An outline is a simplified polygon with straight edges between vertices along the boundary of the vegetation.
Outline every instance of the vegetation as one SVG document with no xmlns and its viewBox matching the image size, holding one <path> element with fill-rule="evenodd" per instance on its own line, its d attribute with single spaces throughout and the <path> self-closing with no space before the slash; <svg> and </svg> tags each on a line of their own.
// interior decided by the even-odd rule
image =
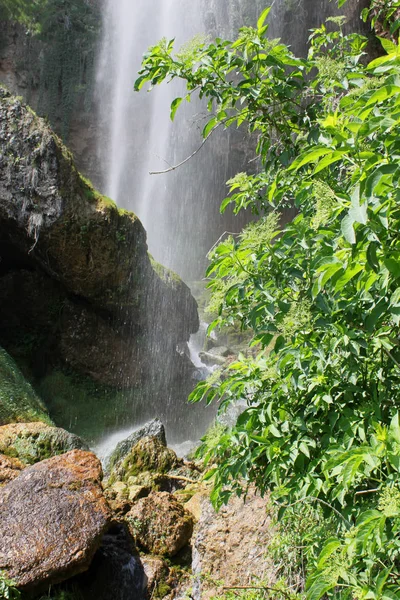
<svg viewBox="0 0 400 600">
<path fill-rule="evenodd" d="M 17 600 L 21 598 L 21 594 L 15 586 L 15 582 L 6 577 L 6 575 L 0 570 L 0 598 L 7 600 Z"/>
<path fill-rule="evenodd" d="M 51 421 L 46 408 L 31 386 L 24 377 L 22 373 L 12 358 L 0 346 L 0 425 L 16 422 L 42 421 L 51 425 Z"/>
<path fill-rule="evenodd" d="M 255 176 L 241 173 L 228 182 L 230 193 L 220 210 L 232 203 L 235 211 L 250 210 L 260 218 L 237 237 L 229 237 L 212 251 L 208 272 L 209 288 L 219 299 L 219 314 L 209 329 L 239 322 L 243 329 L 253 330 L 253 344 L 262 346 L 257 358 L 241 357 L 227 368 L 219 380 L 199 383 L 190 400 L 219 401 L 221 412 L 230 403 L 246 400 L 247 406 L 233 429 L 208 449 L 208 458 L 218 464 L 207 475 L 214 478 L 213 502 L 218 508 L 233 493 L 243 494 L 251 482 L 263 493 L 270 489 L 281 519 L 291 511 L 303 514 L 311 508 L 326 519 L 327 528 L 313 526 L 314 535 L 305 536 L 305 588 L 301 577 L 296 590 L 308 598 L 383 599 L 400 598 L 400 422 L 399 411 L 400 365 L 399 331 L 400 315 L 400 141 L 397 133 L 400 121 L 400 50 L 393 40 L 381 38 L 385 55 L 365 65 L 365 39 L 358 35 L 344 36 L 340 17 L 312 32 L 308 59 L 298 59 L 278 40 L 266 39 L 268 8 L 261 15 L 256 28 L 242 27 L 235 42 L 218 39 L 208 45 L 200 40 L 174 55 L 172 41 L 163 40 L 146 53 L 135 89 L 176 78 L 186 80 L 188 101 L 194 93 L 206 100 L 210 116 L 202 134 L 206 139 L 217 127 L 244 126 L 258 139 L 257 152 L 262 169 Z M 284 227 L 280 218 L 286 207 L 296 207 L 297 215 Z M 171 107 L 171 118 L 185 98 L 175 99 Z"/>
</svg>

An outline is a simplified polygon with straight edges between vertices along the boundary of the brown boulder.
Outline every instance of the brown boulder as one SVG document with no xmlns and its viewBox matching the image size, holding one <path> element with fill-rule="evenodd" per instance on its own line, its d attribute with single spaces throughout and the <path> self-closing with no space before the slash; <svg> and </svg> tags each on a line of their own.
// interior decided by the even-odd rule
<svg viewBox="0 0 400 600">
<path fill-rule="evenodd" d="M 54 457 L 27 468 L 15 479 L 0 489 L 0 571 L 4 571 L 21 589 L 31 589 L 60 582 L 87 569 L 95 552 L 100 545 L 104 533 L 110 523 L 111 515 L 101 487 L 102 468 L 100 463 L 93 453 L 79 450 L 75 450 L 63 455 Z"/>
<path fill-rule="evenodd" d="M 17 477 L 25 466 L 22 462 L 15 458 L 8 457 L 0 453 L 0 485 L 3 485 L 11 481 Z"/>
<path fill-rule="evenodd" d="M 137 501 L 125 517 L 129 529 L 139 546 L 149 553 L 172 557 L 188 543 L 193 531 L 193 518 L 173 496 L 167 492 L 153 492 L 147 497 Z"/>
</svg>

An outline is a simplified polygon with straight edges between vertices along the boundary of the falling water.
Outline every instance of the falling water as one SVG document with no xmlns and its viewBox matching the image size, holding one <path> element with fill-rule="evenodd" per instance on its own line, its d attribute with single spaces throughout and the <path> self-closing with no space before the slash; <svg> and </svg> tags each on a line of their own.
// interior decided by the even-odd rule
<svg viewBox="0 0 400 600">
<path fill-rule="evenodd" d="M 101 189 L 122 207 L 134 211 L 142 221 L 147 231 L 150 253 L 162 264 L 173 269 L 189 282 L 202 277 L 208 251 L 223 232 L 240 230 L 249 217 L 245 215 L 240 219 L 227 212 L 223 217 L 219 213 L 219 205 L 226 192 L 225 182 L 237 172 L 251 170 L 255 165 L 249 161 L 254 155 L 253 145 L 241 130 L 217 131 L 207 145 L 181 167 L 162 175 L 150 175 L 149 171 L 164 171 L 191 155 L 200 146 L 201 134 L 207 115 L 201 103 L 182 104 L 173 124 L 168 116 L 171 99 L 182 95 L 182 83 L 174 82 L 147 92 L 133 93 L 133 87 L 144 51 L 163 37 L 175 40 L 175 49 L 196 34 L 225 37 L 233 37 L 240 26 L 254 24 L 258 15 L 267 4 L 266 0 L 103 0 L 103 37 L 98 64 L 97 87 L 99 158 L 102 169 Z M 294 51 L 303 54 L 310 27 L 317 26 L 330 14 L 335 13 L 334 1 L 325 0 L 275 0 L 270 15 L 270 35 L 291 44 Z M 190 346 L 191 360 L 202 368 L 198 356 L 198 342 L 192 339 Z M 367 0 L 359 0 L 359 6 L 344 7 L 353 17 Z M 143 415 L 135 415 L 135 422 L 140 422 Z"/>
</svg>

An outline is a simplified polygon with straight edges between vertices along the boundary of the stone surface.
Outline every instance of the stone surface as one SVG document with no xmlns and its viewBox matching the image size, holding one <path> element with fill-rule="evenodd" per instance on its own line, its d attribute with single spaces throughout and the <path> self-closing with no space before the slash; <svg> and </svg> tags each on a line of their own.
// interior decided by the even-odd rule
<svg viewBox="0 0 400 600">
<path fill-rule="evenodd" d="M 49 459 L 27 468 L 15 479 L 0 489 L 0 567 L 22 589 L 30 590 L 62 581 L 88 569 L 95 552 L 101 544 L 102 536 L 109 525 L 111 514 L 101 488 L 102 471 L 100 463 L 93 453 L 75 450 L 66 454 Z"/>
<path fill-rule="evenodd" d="M 275 579 L 274 570 L 270 560 L 267 556 L 267 548 L 273 534 L 271 522 L 267 508 L 267 500 L 258 496 L 251 490 L 245 500 L 232 496 L 227 506 L 223 506 L 216 514 L 205 491 L 200 492 L 198 497 L 194 496 L 190 502 L 193 512 L 197 513 L 198 520 L 192 540 L 193 560 L 192 568 L 194 577 L 194 582 L 191 593 L 194 600 L 209 600 L 221 593 L 221 583 L 226 586 L 251 585 L 256 579 L 273 583 Z"/>
<path fill-rule="evenodd" d="M 145 551 L 153 554 L 172 557 L 189 542 L 193 529 L 193 517 L 167 492 L 152 492 L 148 497 L 138 500 L 124 518 L 130 531 L 139 546 Z"/>
<path fill-rule="evenodd" d="M 5 484 L 14 479 L 19 475 L 25 466 L 19 459 L 13 458 L 0 454 L 0 486 Z"/>
<path fill-rule="evenodd" d="M 37 423 L 20 423 L 4 425 L 0 427 L 0 453 L 17 458 L 25 464 L 33 464 L 56 455 L 63 454 L 71 450 L 78 449 L 88 450 L 86 443 L 76 435 L 70 433 L 63 429 L 47 425 L 38 421 Z"/>
<path fill-rule="evenodd" d="M 168 575 L 168 568 L 165 562 L 160 557 L 146 556 L 142 556 L 141 561 L 143 566 L 146 579 L 146 588 L 147 598 L 160 597 L 159 593 L 161 587 L 166 585 L 165 581 Z"/>
<path fill-rule="evenodd" d="M 157 438 L 162 445 L 166 446 L 167 444 L 164 425 L 162 423 L 159 419 L 154 419 L 147 423 L 142 427 L 132 433 L 130 436 L 118 443 L 115 449 L 112 453 L 109 458 L 106 459 L 104 469 L 106 474 L 110 472 L 112 468 L 124 458 L 131 450 L 139 440 L 145 437 L 150 437 Z"/>
<path fill-rule="evenodd" d="M 47 412 L 46 408 L 34 391 L 32 387 L 25 379 L 15 362 L 4 349 L 0 347 L 0 426 L 12 422 L 39 421 L 44 421 L 51 422 Z"/>
</svg>

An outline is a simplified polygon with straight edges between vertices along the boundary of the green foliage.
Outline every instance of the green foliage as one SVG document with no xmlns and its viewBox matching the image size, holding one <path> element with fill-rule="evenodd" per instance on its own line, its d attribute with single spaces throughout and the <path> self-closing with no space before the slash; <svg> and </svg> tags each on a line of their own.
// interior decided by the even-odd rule
<svg viewBox="0 0 400 600">
<path fill-rule="evenodd" d="M 393 40 L 397 40 L 400 26 L 400 0 L 372 0 L 370 7 L 366 8 L 362 12 L 362 17 L 364 21 L 370 20 L 373 28 L 374 28 L 378 35 L 382 34 L 389 37 Z"/>
<path fill-rule="evenodd" d="M 4 573 L 5 572 L 0 571 L 0 598 L 7 600 L 17 600 L 21 598 L 21 594 L 15 586 L 15 582 L 9 579 Z"/>
<path fill-rule="evenodd" d="M 365 66 L 361 60 L 366 41 L 359 35 L 343 36 L 341 19 L 334 19 L 331 33 L 324 25 L 312 32 L 308 59 L 297 59 L 283 43 L 266 39 L 268 9 L 261 15 L 256 29 L 243 28 L 235 42 L 223 40 L 197 45 L 189 61 L 173 55 L 173 41 L 153 46 L 145 56 L 135 89 L 179 77 L 187 82 L 187 100 L 195 92 L 205 99 L 211 116 L 202 133 L 205 138 L 217 127 L 244 126 L 257 137 L 261 171 L 254 175 L 240 174 L 229 182 L 230 194 L 220 209 L 232 204 L 236 212 L 247 208 L 259 215 L 259 222 L 236 239 L 230 237 L 213 249 L 207 274 L 219 311 L 210 329 L 239 323 L 243 329 L 253 331 L 253 343 L 262 346 L 257 358 L 242 357 L 228 366 L 218 381 L 201 382 L 191 395 L 192 402 L 219 400 L 221 409 L 238 401 L 248 403 L 234 427 L 210 449 L 208 460 L 215 462 L 213 501 L 218 508 L 232 493 L 243 494 L 251 482 L 263 493 L 270 490 L 283 518 L 286 509 L 307 503 L 317 504 L 333 528 L 333 534 L 321 532 L 317 545 L 305 539 L 306 598 L 377 599 L 400 597 L 400 546 L 399 491 L 400 453 L 399 403 L 400 381 L 400 181 L 398 128 L 400 124 L 400 51 L 393 41 L 381 40 L 387 54 Z M 288 206 L 296 208 L 297 214 L 286 226 L 278 227 L 278 217 Z"/>
<path fill-rule="evenodd" d="M 25 378 L 13 359 L 0 346 L 0 425 L 15 422 L 19 422 L 42 421 L 51 424 L 51 422 L 46 407 Z"/>
</svg>

